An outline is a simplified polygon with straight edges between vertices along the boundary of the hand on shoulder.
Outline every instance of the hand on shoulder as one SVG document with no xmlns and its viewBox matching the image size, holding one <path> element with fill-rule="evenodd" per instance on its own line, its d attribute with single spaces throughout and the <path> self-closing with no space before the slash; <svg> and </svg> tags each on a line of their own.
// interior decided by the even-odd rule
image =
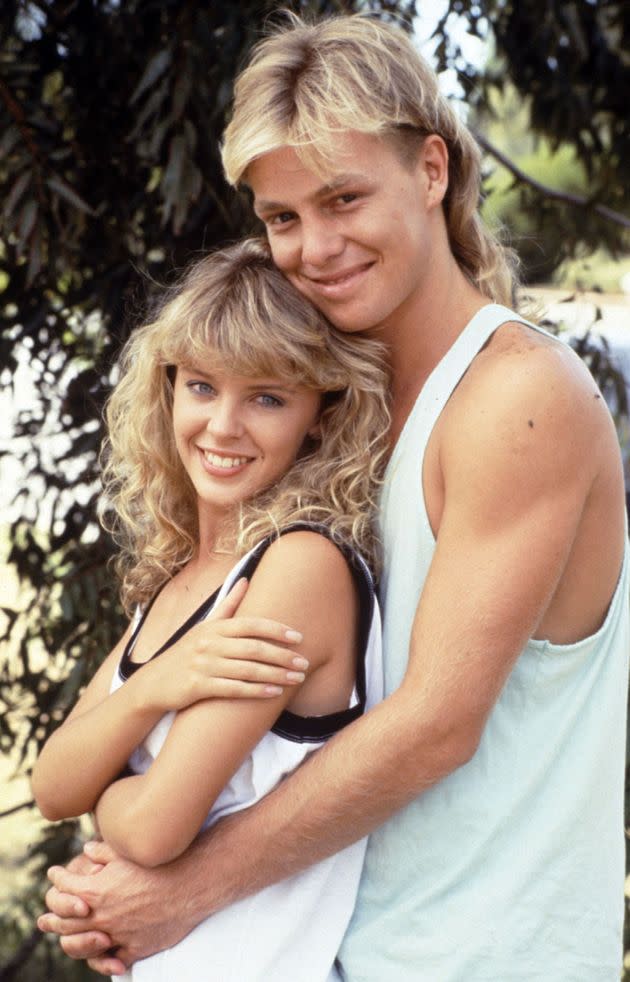
<svg viewBox="0 0 630 982">
<path fill-rule="evenodd" d="M 320 714 L 345 708 L 355 675 L 358 610 L 358 599 L 352 573 L 341 550 L 325 536 L 314 531 L 298 530 L 281 536 L 267 549 L 252 579 L 246 596 L 239 610 L 239 616 L 263 615 L 291 625 L 304 636 L 299 652 L 308 659 L 310 666 L 306 680 L 290 704 L 293 711 L 306 714 Z"/>
</svg>

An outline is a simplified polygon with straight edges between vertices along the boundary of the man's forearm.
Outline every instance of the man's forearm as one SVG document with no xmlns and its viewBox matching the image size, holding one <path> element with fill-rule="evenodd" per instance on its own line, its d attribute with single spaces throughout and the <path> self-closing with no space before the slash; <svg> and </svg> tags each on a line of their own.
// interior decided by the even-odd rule
<svg viewBox="0 0 630 982">
<path fill-rule="evenodd" d="M 77 876 L 59 867 L 49 873 L 55 889 L 48 901 L 52 912 L 41 919 L 41 928 L 65 935 L 64 950 L 79 958 L 103 955 L 92 964 L 105 975 L 113 973 L 112 959 L 105 956 L 106 947 L 115 945 L 121 968 L 179 941 L 202 920 L 238 900 L 298 872 L 362 838 L 425 789 L 464 762 L 460 752 L 440 736 L 440 727 L 420 721 L 429 719 L 430 693 L 424 701 L 404 686 L 340 734 L 254 807 L 229 816 L 198 838 L 175 861 L 149 871 L 114 855 L 106 844 L 95 844 L 89 856 L 104 867 L 92 876 Z M 91 911 L 88 916 L 71 914 L 65 896 L 71 901 L 81 896 Z M 449 715 L 441 711 L 432 718 L 442 720 Z"/>
<path fill-rule="evenodd" d="M 365 836 L 428 787 L 464 762 L 452 750 L 423 739 L 417 725 L 418 707 L 409 706 L 405 697 L 396 693 L 338 735 L 278 787 L 275 791 L 251 808 L 228 817 L 199 837 L 179 861 L 189 880 L 190 902 L 206 916 L 279 880 L 295 874 Z"/>
</svg>

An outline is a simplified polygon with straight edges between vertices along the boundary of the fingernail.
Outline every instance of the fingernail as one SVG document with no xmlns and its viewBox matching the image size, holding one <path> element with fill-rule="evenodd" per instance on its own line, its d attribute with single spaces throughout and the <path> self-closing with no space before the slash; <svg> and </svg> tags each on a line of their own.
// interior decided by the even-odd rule
<svg viewBox="0 0 630 982">
<path fill-rule="evenodd" d="M 292 660 L 292 664 L 299 669 L 306 670 L 309 666 L 309 661 L 301 656 L 297 656 Z"/>
<path fill-rule="evenodd" d="M 305 674 L 302 672 L 298 672 L 288 671 L 286 676 L 288 681 L 295 682 L 302 682 L 305 678 Z"/>
<path fill-rule="evenodd" d="M 264 690 L 266 695 L 274 696 L 282 694 L 283 690 L 282 687 L 273 685 L 267 685 Z"/>
<path fill-rule="evenodd" d="M 297 631 L 293 630 L 288 630 L 285 632 L 285 636 L 288 641 L 298 643 L 302 641 L 303 637 L 301 633 Z"/>
</svg>

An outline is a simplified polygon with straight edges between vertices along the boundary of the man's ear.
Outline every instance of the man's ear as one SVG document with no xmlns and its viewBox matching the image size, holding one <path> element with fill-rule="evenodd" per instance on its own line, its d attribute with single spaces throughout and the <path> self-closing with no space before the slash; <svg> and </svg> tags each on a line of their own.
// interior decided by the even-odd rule
<svg viewBox="0 0 630 982">
<path fill-rule="evenodd" d="M 426 181 L 427 201 L 427 207 L 434 207 L 441 204 L 448 188 L 448 150 L 444 139 L 436 134 L 429 134 L 424 140 L 421 147 L 419 163 Z"/>
</svg>

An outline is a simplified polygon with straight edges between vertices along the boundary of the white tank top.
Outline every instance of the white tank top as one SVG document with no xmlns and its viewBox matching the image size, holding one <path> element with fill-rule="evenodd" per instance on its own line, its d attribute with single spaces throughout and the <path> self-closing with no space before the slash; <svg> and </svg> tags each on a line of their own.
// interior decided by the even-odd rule
<svg viewBox="0 0 630 982">
<path fill-rule="evenodd" d="M 347 982 L 618 982 L 621 967 L 624 871 L 623 798 L 629 635 L 628 592 L 628 548 L 626 544 L 621 576 L 604 623 L 595 635 L 569 646 L 531 639 L 519 658 L 490 716 L 475 757 L 394 816 L 370 837 L 357 906 L 340 954 Z M 469 364 L 495 330 L 508 320 L 528 323 L 508 309 L 491 303 L 474 316 L 425 384 L 401 434 L 386 473 L 381 512 L 386 574 L 382 586 L 386 696 L 400 685 L 407 666 L 412 621 L 436 545 L 417 477 L 434 424 Z"/>
<path fill-rule="evenodd" d="M 363 839 L 301 872 L 235 903 L 203 921 L 176 945 L 135 963 L 119 982 L 334 982 L 340 978 L 333 962 L 353 909 L 367 840 Z M 255 804 L 331 737 L 382 698 L 381 622 L 370 573 L 363 559 L 350 547 L 338 544 L 353 574 L 359 601 L 359 617 L 355 684 L 347 709 L 327 715 L 302 717 L 285 710 L 232 776 L 207 815 L 204 827 L 214 824 L 219 818 Z M 172 644 L 192 623 L 204 619 L 241 576 L 252 577 L 258 563 L 275 536 L 269 536 L 237 562 L 228 575 L 220 591 L 208 599 L 166 644 Z M 128 761 L 133 772 L 145 773 L 159 753 L 169 733 L 175 713 L 165 714 Z M 130 657 L 142 620 L 138 611 L 131 638 L 112 681 L 112 691 L 122 685 L 133 667 Z M 283 530 L 282 534 L 305 528 L 332 538 L 323 526 L 297 523 Z"/>
</svg>

